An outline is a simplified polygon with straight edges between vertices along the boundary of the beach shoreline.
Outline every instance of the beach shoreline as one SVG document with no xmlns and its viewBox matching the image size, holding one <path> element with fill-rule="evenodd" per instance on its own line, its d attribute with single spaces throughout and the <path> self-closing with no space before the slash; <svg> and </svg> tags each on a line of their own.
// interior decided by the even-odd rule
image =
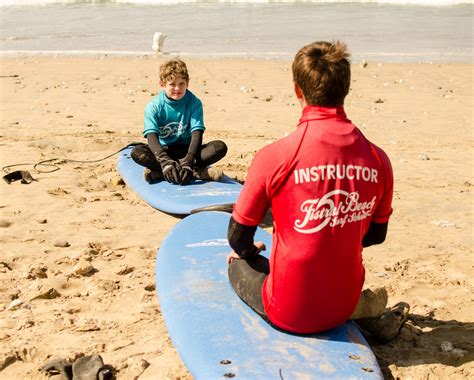
<svg viewBox="0 0 474 380">
<path fill-rule="evenodd" d="M 282 58 L 292 60 L 298 48 L 316 40 L 341 40 L 348 44 L 354 62 L 365 61 L 393 62 L 397 63 L 427 61 L 447 63 L 451 61 L 472 63 L 473 50 L 472 43 L 472 3 L 449 6 L 435 6 L 436 0 L 423 5 L 360 3 L 210 3 L 149 4 L 102 2 L 98 4 L 79 2 L 61 3 L 38 6 L 28 5 L 2 8 L 2 27 L 0 31 L 0 50 L 4 52 L 35 52 L 56 51 L 66 54 L 74 54 L 95 51 L 120 53 L 129 52 L 152 52 L 152 37 L 157 31 L 167 35 L 162 48 L 165 53 L 193 58 L 230 57 Z"/>
<path fill-rule="evenodd" d="M 163 379 L 192 379 L 167 335 L 155 289 L 155 256 L 161 242 L 179 218 L 152 209 L 121 182 L 116 169 L 117 157 L 114 153 L 131 142 L 142 141 L 144 105 L 158 92 L 158 67 L 168 56 L 101 57 L 28 55 L 0 58 L 1 108 L 1 166 L 27 163 L 7 170 L 29 170 L 35 181 L 29 184 L 1 182 L 0 225 L 3 252 L 0 261 L 0 377 L 15 379 L 45 378 L 38 370 L 52 357 L 74 358 L 79 355 L 99 354 L 118 371 L 118 378 Z M 390 305 L 404 300 L 412 305 L 410 320 L 398 339 L 386 345 L 372 345 L 386 378 L 470 378 L 474 375 L 473 282 L 472 275 L 473 192 L 472 167 L 473 135 L 472 112 L 473 101 L 472 64 L 388 63 L 371 61 L 352 64 L 352 86 L 344 110 L 367 138 L 386 151 L 392 162 L 395 178 L 394 209 L 386 243 L 364 250 L 367 286 L 387 286 Z M 294 130 L 302 111 L 292 91 L 291 61 L 227 58 L 205 59 L 183 57 L 191 73 L 190 90 L 203 100 L 206 129 L 204 140 L 223 139 L 229 147 L 228 155 L 217 165 L 228 175 L 242 181 L 256 151 Z M 33 167 L 34 163 L 55 158 L 55 167 Z M 48 299 L 49 289 L 56 289 L 57 295 Z M 66 161 L 99 161 L 92 163 Z"/>
<path fill-rule="evenodd" d="M 257 52 L 253 53 L 243 52 L 168 52 L 157 54 L 146 51 L 94 50 L 43 50 L 39 51 L 29 50 L 5 50 L 0 52 L 0 59 L 25 58 L 37 57 L 56 58 L 108 58 L 106 57 L 119 58 L 170 59 L 177 57 L 184 59 L 199 60 L 250 60 L 265 61 L 292 62 L 295 52 Z M 440 56 L 440 53 L 430 53 L 366 53 L 351 59 L 351 64 L 357 64 L 368 62 L 379 64 L 422 64 L 463 65 L 469 64 L 472 59 L 472 53 L 467 51 L 464 55 L 450 56 L 449 54 Z"/>
</svg>

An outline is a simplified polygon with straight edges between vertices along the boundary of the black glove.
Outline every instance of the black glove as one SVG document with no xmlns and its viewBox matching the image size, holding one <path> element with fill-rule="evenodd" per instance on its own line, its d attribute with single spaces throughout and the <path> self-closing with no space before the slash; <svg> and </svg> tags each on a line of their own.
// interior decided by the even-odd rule
<svg viewBox="0 0 474 380">
<path fill-rule="evenodd" d="M 188 183 L 193 179 L 193 175 L 194 157 L 188 155 L 178 161 L 181 168 L 179 172 L 179 174 L 181 182 L 180 184 L 184 184 Z"/>
<path fill-rule="evenodd" d="M 180 184 L 181 180 L 179 174 L 181 168 L 180 167 L 179 163 L 173 160 L 163 151 L 157 158 L 162 170 L 163 175 L 166 181 L 176 184 Z"/>
</svg>

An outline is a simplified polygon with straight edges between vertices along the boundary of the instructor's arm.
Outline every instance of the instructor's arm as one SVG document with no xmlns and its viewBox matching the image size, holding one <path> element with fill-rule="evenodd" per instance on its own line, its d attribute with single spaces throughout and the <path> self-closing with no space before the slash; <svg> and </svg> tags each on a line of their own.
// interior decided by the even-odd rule
<svg viewBox="0 0 474 380">
<path fill-rule="evenodd" d="M 370 226 L 368 231 L 363 238 L 362 243 L 363 248 L 376 244 L 380 244 L 384 242 L 387 234 L 388 223 L 378 223 L 370 222 Z"/>
<path fill-rule="evenodd" d="M 267 247 L 261 242 L 256 242 L 254 245 L 254 237 L 257 226 L 246 226 L 237 222 L 231 217 L 228 228 L 228 232 L 227 236 L 229 244 L 233 251 L 228 257 L 228 264 L 234 259 L 247 259 L 257 255 Z"/>
</svg>

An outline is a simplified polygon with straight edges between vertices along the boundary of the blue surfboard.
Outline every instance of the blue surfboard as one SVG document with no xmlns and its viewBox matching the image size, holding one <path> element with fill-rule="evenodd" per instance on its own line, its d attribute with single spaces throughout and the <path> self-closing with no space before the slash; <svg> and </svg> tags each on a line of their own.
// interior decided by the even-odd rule
<svg viewBox="0 0 474 380">
<path fill-rule="evenodd" d="M 209 209 L 215 206 L 226 206 L 218 209 L 232 208 L 232 204 L 236 202 L 241 190 L 242 185 L 226 176 L 220 182 L 194 180 L 189 184 L 181 186 L 162 181 L 154 184 L 147 183 L 144 178 L 144 168 L 133 161 L 130 155 L 132 148 L 127 148 L 120 152 L 118 162 L 118 169 L 119 173 L 127 185 L 134 191 L 146 202 L 153 207 L 157 209 L 168 213 L 185 215 L 190 213 L 194 210 Z"/>
<path fill-rule="evenodd" d="M 274 329 L 247 306 L 234 292 L 228 281 L 226 257 L 231 250 L 226 239 L 230 214 L 215 211 L 197 213 L 184 218 L 169 233 L 158 250 L 156 264 L 156 276 L 157 292 L 162 313 L 172 341 L 184 363 L 195 378 L 205 380 L 230 378 L 247 379 L 382 379 L 382 374 L 375 357 L 368 344 L 352 321 L 322 334 L 303 336 L 288 334 Z M 271 244 L 271 235 L 258 227 L 255 239 L 265 243 L 269 252 Z"/>
</svg>

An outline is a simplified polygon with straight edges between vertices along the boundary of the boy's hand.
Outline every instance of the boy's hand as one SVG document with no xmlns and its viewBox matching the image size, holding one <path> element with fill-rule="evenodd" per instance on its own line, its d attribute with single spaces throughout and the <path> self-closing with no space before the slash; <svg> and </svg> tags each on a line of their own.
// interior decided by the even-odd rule
<svg viewBox="0 0 474 380">
<path fill-rule="evenodd" d="M 189 183 L 193 178 L 193 173 L 192 169 L 188 166 L 181 166 L 180 173 L 179 171 L 180 180 L 180 184 L 183 185 Z"/>
<path fill-rule="evenodd" d="M 181 180 L 180 184 L 185 184 L 190 182 L 193 178 L 193 172 L 194 158 L 190 157 L 190 155 L 178 160 L 181 169 L 180 169 L 179 173 L 180 179 Z"/>
<path fill-rule="evenodd" d="M 181 168 L 180 167 L 179 163 L 173 160 L 165 153 L 162 153 L 158 159 L 164 176 L 165 180 L 171 183 L 178 184 L 181 182 L 179 174 Z"/>
<path fill-rule="evenodd" d="M 171 183 L 178 184 L 180 184 L 179 169 L 179 164 L 176 162 L 171 160 L 166 163 L 166 164 L 162 166 L 162 170 L 165 180 Z"/>
</svg>

